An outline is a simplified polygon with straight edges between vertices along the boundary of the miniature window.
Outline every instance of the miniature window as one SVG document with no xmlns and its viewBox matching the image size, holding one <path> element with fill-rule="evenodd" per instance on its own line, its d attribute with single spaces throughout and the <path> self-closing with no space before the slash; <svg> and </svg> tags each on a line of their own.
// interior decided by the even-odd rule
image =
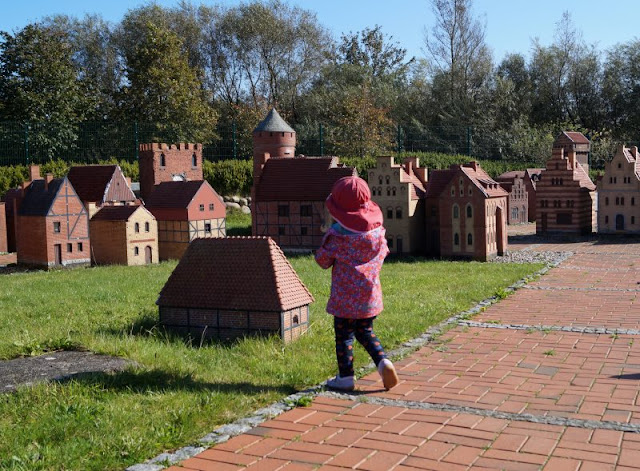
<svg viewBox="0 0 640 471">
<path fill-rule="evenodd" d="M 467 218 L 472 218 L 473 216 L 473 212 L 472 207 L 471 205 L 467 205 L 466 210 L 466 214 Z"/>
<path fill-rule="evenodd" d="M 620 169 L 622 167 L 621 163 L 618 163 L 618 168 Z"/>
<path fill-rule="evenodd" d="M 609 204 L 609 198 L 607 197 L 605 197 L 605 205 L 608 206 Z"/>
<path fill-rule="evenodd" d="M 386 192 L 388 197 L 389 196 L 391 195 L 390 187 L 387 187 Z"/>
<path fill-rule="evenodd" d="M 205 223 L 204 225 L 204 229 L 206 233 L 211 233 L 212 228 L 211 223 Z"/>
<path fill-rule="evenodd" d="M 278 229 L 278 235 L 285 235 L 285 227 L 283 226 L 279 226 Z"/>
<path fill-rule="evenodd" d="M 204 204 L 200 204 L 199 206 L 199 210 L 202 211 L 206 210 L 205 209 L 205 205 Z"/>
<path fill-rule="evenodd" d="M 312 216 L 312 206 L 310 205 L 301 205 L 300 208 L 300 215 L 304 217 L 308 217 Z"/>
<path fill-rule="evenodd" d="M 136 222 L 134 225 L 134 229 L 135 233 L 139 233 L 140 232 L 140 228 L 139 223 Z"/>
<path fill-rule="evenodd" d="M 378 190 L 378 195 L 381 196 L 382 196 L 382 187 L 379 187 Z"/>
<path fill-rule="evenodd" d="M 610 176 L 609 183 L 612 183 L 613 182 L 613 178 L 611 177 Z"/>
<path fill-rule="evenodd" d="M 71 243 L 67 243 L 67 251 L 68 253 L 72 253 L 73 249 L 73 244 Z"/>
<path fill-rule="evenodd" d="M 288 217 L 289 215 L 289 206 L 287 205 L 279 205 L 278 208 L 278 216 L 283 217 Z"/>
<path fill-rule="evenodd" d="M 308 233 L 308 228 L 305 226 L 304 226 L 300 228 L 301 235 L 306 236 Z"/>
<path fill-rule="evenodd" d="M 213 211 L 214 209 L 214 205 L 213 203 L 209 203 L 209 207 L 208 205 L 209 211 Z"/>
<path fill-rule="evenodd" d="M 451 193 L 450 191 L 452 197 L 455 196 L 455 189 L 452 185 L 451 189 Z"/>
<path fill-rule="evenodd" d="M 619 205 L 619 199 L 620 201 L 619 197 L 616 197 L 615 200 L 615 205 Z"/>
<path fill-rule="evenodd" d="M 632 206 L 635 205 L 635 199 L 633 196 L 631 199 L 631 204 Z"/>
<path fill-rule="evenodd" d="M 134 255 L 137 256 L 139 255 L 139 247 L 134 247 Z"/>
<path fill-rule="evenodd" d="M 162 167 L 166 166 L 166 158 L 164 153 L 161 153 L 160 158 L 160 166 Z"/>
<path fill-rule="evenodd" d="M 145 232 L 149 232 L 150 230 L 150 224 L 149 222 L 145 222 Z"/>
<path fill-rule="evenodd" d="M 393 248 L 393 238 L 394 237 L 390 236 L 388 237 L 387 238 L 387 244 L 390 249 Z"/>
<path fill-rule="evenodd" d="M 402 219 L 402 209 L 401 207 L 397 207 L 396 210 L 396 219 Z"/>
<path fill-rule="evenodd" d="M 453 218 L 455 219 L 459 218 L 459 209 L 458 205 L 454 205 L 453 208 Z"/>
<path fill-rule="evenodd" d="M 392 195 L 395 196 L 396 196 L 396 189 L 394 186 L 392 189 Z"/>
<path fill-rule="evenodd" d="M 472 194 L 472 189 L 470 186 L 468 190 L 468 195 L 471 196 Z"/>
<path fill-rule="evenodd" d="M 80 252 L 84 251 L 83 250 L 83 244 L 82 242 L 78 242 L 77 245 L 77 250 Z"/>
<path fill-rule="evenodd" d="M 53 222 L 53 229 L 54 233 L 60 233 L 61 231 L 61 229 L 60 222 Z"/>
<path fill-rule="evenodd" d="M 454 235 L 454 245 L 457 246 L 458 246 L 460 242 L 459 239 L 459 235 L 460 234 L 456 233 Z"/>
<path fill-rule="evenodd" d="M 390 182 L 390 176 L 387 175 L 385 178 L 386 184 L 389 184 Z"/>
<path fill-rule="evenodd" d="M 469 233 L 467 237 L 467 245 L 469 245 L 469 246 L 473 245 L 473 237 L 471 233 Z"/>
<path fill-rule="evenodd" d="M 374 186 L 372 189 L 372 196 L 376 196 L 376 189 Z"/>
<path fill-rule="evenodd" d="M 292 319 L 292 324 L 295 325 L 299 325 L 299 317 L 298 315 L 294 315 Z"/>
<path fill-rule="evenodd" d="M 391 207 L 387 208 L 387 219 L 393 219 L 393 208 L 389 208 Z"/>
<path fill-rule="evenodd" d="M 382 184 L 383 182 L 383 176 L 381 175 L 378 180 L 379 180 L 379 184 Z"/>
<path fill-rule="evenodd" d="M 605 223 L 608 223 L 608 218 L 609 220 L 608 216 L 605 216 Z"/>
<path fill-rule="evenodd" d="M 613 181 L 614 179 L 613 183 L 616 184 L 617 182 L 617 177 L 614 177 Z"/>
<path fill-rule="evenodd" d="M 192 156 L 192 167 L 196 167 L 197 165 L 197 157 L 195 153 Z"/>
</svg>

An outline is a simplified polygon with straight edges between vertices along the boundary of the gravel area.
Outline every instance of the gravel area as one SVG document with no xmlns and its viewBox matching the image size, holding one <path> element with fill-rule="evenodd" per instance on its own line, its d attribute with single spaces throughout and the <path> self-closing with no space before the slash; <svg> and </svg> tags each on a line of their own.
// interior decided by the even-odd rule
<svg viewBox="0 0 640 471">
<path fill-rule="evenodd" d="M 573 252 L 536 251 L 524 250 L 520 251 L 508 252 L 503 256 L 499 256 L 490 261 L 493 263 L 517 263 L 521 264 L 526 263 L 543 263 L 549 265 L 556 266 L 563 261 L 573 255 Z"/>
</svg>

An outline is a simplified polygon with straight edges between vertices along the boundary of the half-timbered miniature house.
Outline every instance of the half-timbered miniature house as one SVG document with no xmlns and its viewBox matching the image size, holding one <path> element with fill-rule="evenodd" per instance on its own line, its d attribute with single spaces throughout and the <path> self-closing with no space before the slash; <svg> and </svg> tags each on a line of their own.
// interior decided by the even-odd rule
<svg viewBox="0 0 640 471">
<path fill-rule="evenodd" d="M 43 179 L 32 180 L 24 191 L 18 212 L 17 235 L 17 259 L 19 264 L 49 267 L 68 266 L 89 264 L 91 251 L 89 235 L 89 217 L 87 211 L 67 178 L 53 179 L 50 174 Z"/>
<path fill-rule="evenodd" d="M 541 234 L 559 233 L 570 234 L 590 234 L 593 230 L 595 219 L 595 207 L 596 187 L 582 166 L 578 161 L 574 149 L 565 154 L 565 147 L 554 144 L 552 156 L 547 162 L 546 168 L 536 186 L 537 207 L 536 233 Z"/>
<path fill-rule="evenodd" d="M 611 162 L 606 162 L 604 176 L 597 182 L 598 194 L 598 233 L 640 234 L 640 155 L 637 147 L 631 147 L 619 146 Z"/>
<path fill-rule="evenodd" d="M 139 145 L 140 196 L 146 201 L 153 192 L 157 185 L 163 182 L 180 181 L 198 181 L 203 180 L 202 153 L 202 145 L 190 143 L 169 144 L 163 143 L 147 143 Z"/>
<path fill-rule="evenodd" d="M 495 179 L 508 193 L 507 204 L 507 223 L 511 225 L 516 224 L 523 224 L 529 221 L 528 213 L 529 209 L 528 198 L 528 193 L 525 182 L 525 171 L 511 171 L 502 174 Z"/>
<path fill-rule="evenodd" d="M 444 257 L 467 258 L 484 261 L 491 259 L 498 255 L 503 255 L 507 247 L 506 213 L 508 193 L 480 167 L 476 161 L 461 165 L 453 165 L 448 169 L 431 171 L 426 193 L 426 221 L 427 247 L 432 255 L 439 255 Z"/>
<path fill-rule="evenodd" d="M 424 203 L 425 189 L 427 182 L 427 169 L 419 166 L 418 158 L 408 158 L 401 164 L 395 164 L 393 156 L 378 156 L 376 167 L 368 171 L 368 183 L 371 190 L 372 200 L 380 206 L 384 216 L 384 223 L 388 245 L 391 253 L 419 253 L 425 251 L 425 223 L 424 219 L 425 213 Z"/>
<path fill-rule="evenodd" d="M 136 197 L 130 187 L 129 182 L 118 165 L 88 165 L 86 166 L 75 166 L 71 167 L 67 176 L 89 213 L 90 218 L 104 205 L 124 204 L 135 201 Z"/>
<path fill-rule="evenodd" d="M 92 250 L 92 259 L 95 264 L 109 264 L 140 265 L 158 263 L 159 259 L 158 248 L 158 231 L 156 218 L 143 206 L 137 205 L 104 206 L 91 218 L 90 223 Z"/>
<path fill-rule="evenodd" d="M 158 184 L 150 197 L 146 200 L 146 207 L 157 220 L 158 228 L 158 244 L 160 260 L 179 259 L 184 253 L 190 243 L 197 238 L 217 238 L 226 236 L 226 208 L 219 196 L 207 181 L 186 181 L 164 182 Z"/>
<path fill-rule="evenodd" d="M 192 242 L 160 293 L 158 300 L 160 323 L 168 328 L 197 337 L 227 339 L 259 334 L 277 334 L 286 342 L 296 339 L 309 328 L 309 305 L 314 299 L 273 239 L 264 237 L 231 237 L 219 239 L 199 239 Z"/>
</svg>

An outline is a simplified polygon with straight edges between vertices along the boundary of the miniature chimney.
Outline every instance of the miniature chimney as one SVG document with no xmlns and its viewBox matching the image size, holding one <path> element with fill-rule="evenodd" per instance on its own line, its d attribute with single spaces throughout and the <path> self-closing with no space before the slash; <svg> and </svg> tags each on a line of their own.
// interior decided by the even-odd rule
<svg viewBox="0 0 640 471">
<path fill-rule="evenodd" d="M 30 165 L 29 168 L 29 180 L 32 181 L 36 180 L 41 179 L 40 173 L 40 169 L 38 165 Z"/>
<path fill-rule="evenodd" d="M 638 147 L 636 146 L 632 146 L 630 149 L 632 154 L 637 161 L 638 155 Z"/>
<path fill-rule="evenodd" d="M 47 173 L 45 177 L 45 191 L 49 191 L 48 190 L 49 183 L 53 180 L 53 174 L 51 173 Z"/>
<path fill-rule="evenodd" d="M 570 150 L 568 153 L 568 158 L 570 169 L 575 169 L 576 167 L 576 151 L 574 150 Z"/>
</svg>

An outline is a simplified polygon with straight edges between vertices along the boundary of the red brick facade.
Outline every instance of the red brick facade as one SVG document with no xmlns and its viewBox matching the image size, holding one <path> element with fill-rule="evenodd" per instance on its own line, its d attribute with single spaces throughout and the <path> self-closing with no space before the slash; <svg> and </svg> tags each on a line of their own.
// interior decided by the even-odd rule
<svg viewBox="0 0 640 471">
<path fill-rule="evenodd" d="M 563 148 L 565 157 L 574 151 L 576 160 L 580 164 L 586 173 L 589 174 L 589 164 L 590 142 L 581 132 L 563 131 L 556 139 L 553 144 L 553 150 L 556 151 Z"/>
<path fill-rule="evenodd" d="M 7 240 L 7 231 L 6 218 L 5 203 L 0 201 L 0 253 L 6 252 L 8 251 Z"/>
<path fill-rule="evenodd" d="M 525 170 L 524 177 L 524 181 L 528 196 L 528 222 L 536 222 L 537 202 L 537 197 L 536 186 L 541 177 L 542 171 L 545 169 L 537 168 L 529 168 Z"/>
<path fill-rule="evenodd" d="M 89 218 L 87 211 L 78 197 L 68 179 L 47 180 L 34 180 L 27 188 L 18 213 L 18 238 L 17 251 L 19 264 L 49 267 L 90 264 Z"/>
<path fill-rule="evenodd" d="M 525 181 L 525 171 L 513 171 L 502 174 L 495 179 L 509 194 L 507 201 L 507 224 L 513 225 L 526 223 L 529 219 L 529 209 L 528 192 Z"/>
<path fill-rule="evenodd" d="M 160 143 L 140 144 L 139 152 L 140 196 L 146 201 L 154 191 L 155 186 L 162 182 L 203 180 L 202 159 L 202 144 L 181 143 L 176 145 Z"/>
</svg>

